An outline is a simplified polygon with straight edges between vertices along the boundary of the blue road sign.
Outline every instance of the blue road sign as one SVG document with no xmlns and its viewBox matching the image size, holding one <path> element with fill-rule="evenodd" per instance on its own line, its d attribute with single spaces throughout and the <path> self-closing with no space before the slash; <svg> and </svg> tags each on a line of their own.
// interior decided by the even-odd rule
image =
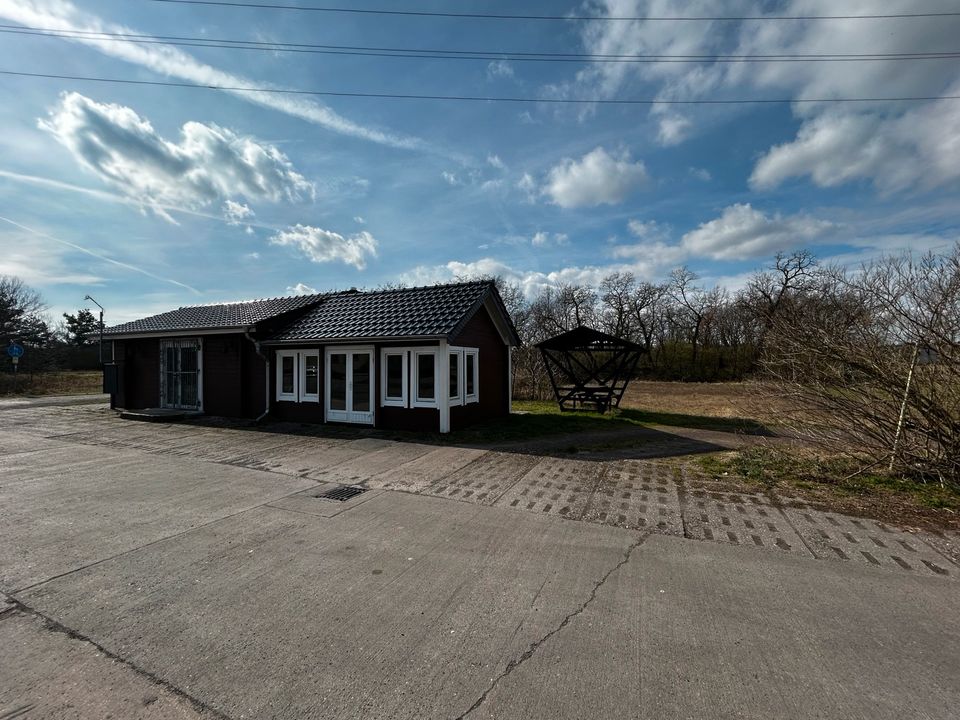
<svg viewBox="0 0 960 720">
<path fill-rule="evenodd" d="M 24 348 L 20 345 L 15 343 L 11 343 L 7 349 L 7 353 L 10 357 L 15 358 L 21 357 L 24 353 Z"/>
</svg>

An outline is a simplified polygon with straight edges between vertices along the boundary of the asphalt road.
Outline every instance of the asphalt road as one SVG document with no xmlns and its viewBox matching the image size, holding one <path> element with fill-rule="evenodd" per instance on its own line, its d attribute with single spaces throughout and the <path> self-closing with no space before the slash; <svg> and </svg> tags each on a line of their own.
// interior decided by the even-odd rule
<svg viewBox="0 0 960 720">
<path fill-rule="evenodd" d="M 10 600 L 0 604 L 0 718 L 817 718 L 955 718 L 960 703 L 960 583 L 949 557 L 927 550 L 950 573 L 908 572 L 868 563 L 819 560 L 814 553 L 685 538 L 671 514 L 664 532 L 563 517 L 549 512 L 518 512 L 516 506 L 457 500 L 446 491 L 481 462 L 485 478 L 557 474 L 556 461 L 517 455 L 516 462 L 489 462 L 475 449 L 268 435 L 240 439 L 277 462 L 240 465 L 225 447 L 240 440 L 224 429 L 125 423 L 94 407 L 26 408 L 2 414 L 0 429 L 0 588 Z M 314 497 L 339 482 L 360 476 L 382 479 L 344 503 Z M 162 454 L 151 448 L 161 435 L 170 443 Z"/>
</svg>

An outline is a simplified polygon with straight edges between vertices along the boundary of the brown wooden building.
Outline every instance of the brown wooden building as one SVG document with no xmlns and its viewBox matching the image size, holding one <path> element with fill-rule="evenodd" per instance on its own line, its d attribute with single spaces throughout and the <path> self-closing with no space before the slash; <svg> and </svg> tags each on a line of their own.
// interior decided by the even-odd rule
<svg viewBox="0 0 960 720">
<path fill-rule="evenodd" d="M 116 385 L 111 404 L 123 409 L 170 408 L 199 411 L 211 415 L 251 418 L 271 417 L 307 422 L 355 423 L 383 428 L 446 431 L 510 413 L 510 351 L 520 341 L 493 283 L 485 281 L 373 292 L 354 291 L 182 308 L 107 329 L 104 337 L 113 341 Z"/>
</svg>

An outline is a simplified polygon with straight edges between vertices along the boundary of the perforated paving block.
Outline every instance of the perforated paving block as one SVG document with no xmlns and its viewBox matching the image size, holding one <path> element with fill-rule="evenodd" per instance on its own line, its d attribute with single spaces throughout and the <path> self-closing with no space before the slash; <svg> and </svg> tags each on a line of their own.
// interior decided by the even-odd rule
<svg viewBox="0 0 960 720">
<path fill-rule="evenodd" d="M 905 532 L 874 520 L 854 518 L 818 511 L 808 507 L 790 507 L 783 510 L 815 555 L 822 558 L 860 562 L 865 564 L 908 572 L 913 572 L 955 579 L 960 577 L 960 569 L 926 542 L 924 534 Z"/>
<path fill-rule="evenodd" d="M 599 485 L 604 469 L 604 463 L 560 458 L 544 457 L 496 501 L 497 506 L 578 519 L 582 517 L 591 496 Z"/>
<path fill-rule="evenodd" d="M 478 459 L 425 487 L 421 493 L 437 496 L 485 504 L 492 504 L 511 487 L 541 459 L 537 456 L 515 453 L 489 452 Z"/>
<path fill-rule="evenodd" d="M 683 529 L 677 485 L 674 479 L 674 468 L 660 464 L 633 460 L 626 460 L 608 464 L 606 472 L 590 500 L 583 517 L 587 521 L 638 529 L 650 529 L 667 534 L 682 535 Z"/>
<path fill-rule="evenodd" d="M 700 539 L 788 552 L 810 557 L 811 553 L 779 509 L 765 497 L 758 495 L 708 491 L 694 488 L 686 493 L 684 512 L 686 532 L 689 536 Z"/>
</svg>

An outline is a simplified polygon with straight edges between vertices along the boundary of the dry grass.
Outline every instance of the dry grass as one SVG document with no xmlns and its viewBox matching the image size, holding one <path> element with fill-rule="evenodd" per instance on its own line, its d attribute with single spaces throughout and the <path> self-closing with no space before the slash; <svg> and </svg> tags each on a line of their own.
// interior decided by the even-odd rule
<svg viewBox="0 0 960 720">
<path fill-rule="evenodd" d="M 27 373 L 20 374 L 17 379 L 15 393 L 12 373 L 5 373 L 0 376 L 0 395 L 35 396 L 89 394 L 100 393 L 102 389 L 102 372 L 98 371 L 59 371 L 31 374 Z"/>
<path fill-rule="evenodd" d="M 761 398 L 758 384 L 749 382 L 733 383 L 696 383 L 641 381 L 632 381 L 629 386 L 621 403 L 621 407 L 640 410 L 719 418 L 732 418 L 757 421 L 766 425 L 776 425 L 778 408 L 771 407 L 769 397 Z"/>
</svg>

